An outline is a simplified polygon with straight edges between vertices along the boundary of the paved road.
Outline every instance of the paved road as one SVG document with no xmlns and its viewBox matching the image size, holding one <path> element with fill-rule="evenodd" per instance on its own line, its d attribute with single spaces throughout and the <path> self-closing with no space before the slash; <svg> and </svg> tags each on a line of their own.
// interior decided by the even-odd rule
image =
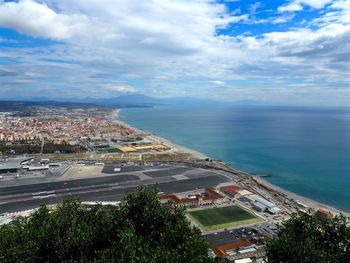
<svg viewBox="0 0 350 263">
<path fill-rule="evenodd" d="M 43 204 L 54 204 L 62 202 L 66 197 L 74 197 L 78 198 L 82 201 L 117 201 L 121 200 L 124 194 L 134 190 L 141 185 L 158 185 L 161 192 L 168 193 L 184 192 L 216 185 L 229 180 L 225 177 L 215 173 L 206 171 L 202 172 L 193 168 L 193 174 L 188 174 L 188 170 L 186 169 L 177 169 L 178 173 L 172 171 L 150 179 L 140 180 L 138 176 L 130 174 L 121 174 L 110 176 L 85 179 L 81 179 L 65 181 L 6 187 L 0 188 L 0 213 L 9 212 L 15 212 L 37 207 Z M 186 177 L 176 177 L 182 174 L 186 171 Z"/>
</svg>

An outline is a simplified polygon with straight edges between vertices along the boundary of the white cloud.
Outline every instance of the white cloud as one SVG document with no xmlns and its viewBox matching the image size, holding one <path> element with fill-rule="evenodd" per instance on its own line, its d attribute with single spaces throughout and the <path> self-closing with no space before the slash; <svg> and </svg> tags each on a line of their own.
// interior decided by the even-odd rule
<svg viewBox="0 0 350 263">
<path fill-rule="evenodd" d="M 301 3 L 309 6 L 313 8 L 318 9 L 322 8 L 327 4 L 333 1 L 331 0 L 297 0 Z"/>
<path fill-rule="evenodd" d="M 0 26 L 5 27 L 13 28 L 22 33 L 37 36 L 48 37 L 54 39 L 64 39 L 69 38 L 81 31 L 86 30 L 88 20 L 86 16 L 80 14 L 78 15 L 72 15 L 58 14 L 44 4 L 40 4 L 31 0 L 24 0 L 19 2 L 6 2 L 0 3 Z"/>
<path fill-rule="evenodd" d="M 123 94 L 127 94 L 136 93 L 137 91 L 137 89 L 131 86 L 123 84 L 115 84 L 117 85 L 109 86 L 104 89 L 110 92 L 117 93 L 117 95 Z"/>
<path fill-rule="evenodd" d="M 308 6 L 315 9 L 319 9 L 324 7 L 327 4 L 333 1 L 331 0 L 293 0 L 287 4 L 278 7 L 278 11 L 281 12 L 292 12 L 299 11 L 303 10 L 303 5 L 306 6 Z"/>
<path fill-rule="evenodd" d="M 290 15 L 285 15 L 277 17 L 272 19 L 271 22 L 273 24 L 281 24 L 286 23 L 290 21 L 294 18 L 294 14 L 288 14 Z"/>
<path fill-rule="evenodd" d="M 289 4 L 278 7 L 278 11 L 283 12 L 292 12 L 299 11 L 303 9 L 300 3 L 296 2 L 291 2 L 293 3 L 289 3 Z"/>
<path fill-rule="evenodd" d="M 223 86 L 226 84 L 224 81 L 219 80 L 216 80 L 212 81 L 212 83 L 213 85 L 218 87 Z"/>
<path fill-rule="evenodd" d="M 284 94 L 292 93 L 296 89 L 308 90 L 306 86 L 290 85 L 291 82 L 306 83 L 310 86 L 343 88 L 350 83 L 350 27 L 349 1 L 333 1 L 313 22 L 313 27 L 295 28 L 281 32 L 272 32 L 261 35 L 217 35 L 217 28 L 229 28 L 231 24 L 248 23 L 248 16 L 244 14 L 239 15 L 230 13 L 223 4 L 217 4 L 210 0 L 177 1 L 163 0 L 145 1 L 125 0 L 47 0 L 41 3 L 30 0 L 15 2 L 4 2 L 0 1 L 0 26 L 10 27 L 27 34 L 61 40 L 61 44 L 38 48 L 1 48 L 0 59 L 14 60 L 15 63 L 0 67 L 1 85 L 6 89 L 11 86 L 13 77 L 8 72 L 19 76 L 25 73 L 32 73 L 24 79 L 33 79 L 35 86 L 25 86 L 34 90 L 49 87 L 53 90 L 60 91 L 64 89 L 75 96 L 105 96 L 108 92 L 125 93 L 143 92 L 150 95 L 173 96 L 171 95 L 212 96 L 213 91 L 224 99 L 236 97 L 235 93 L 247 89 L 246 95 L 269 86 L 273 89 L 286 87 Z M 289 5 L 295 4 L 299 6 L 282 6 L 280 11 L 296 11 L 306 5 L 315 8 L 325 6 L 330 1 L 290 1 Z M 274 15 L 265 19 L 270 23 L 285 23 L 293 18 L 294 13 L 284 13 L 279 16 Z M 211 90 L 219 85 L 225 88 Z M 238 81 L 243 87 L 234 86 Z M 6 69 L 1 76 L 2 69 Z"/>
</svg>

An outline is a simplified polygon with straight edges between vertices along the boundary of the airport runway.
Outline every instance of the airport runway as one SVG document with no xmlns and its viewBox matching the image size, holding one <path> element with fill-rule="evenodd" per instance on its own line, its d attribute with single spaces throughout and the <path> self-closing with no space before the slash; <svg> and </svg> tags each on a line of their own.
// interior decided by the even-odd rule
<svg viewBox="0 0 350 263">
<path fill-rule="evenodd" d="M 133 191 L 140 185 L 157 185 L 163 193 L 173 193 L 190 191 L 216 185 L 229 180 L 228 178 L 212 171 L 189 167 L 180 167 L 176 166 L 158 169 L 134 168 L 123 169 L 120 174 L 93 178 L 54 182 L 23 185 L 7 187 L 0 187 L 0 213 L 21 211 L 37 207 L 44 204 L 54 204 L 61 203 L 64 199 L 69 197 L 78 198 L 82 201 L 120 201 L 125 193 Z M 139 173 L 143 173 L 147 179 L 140 179 Z M 108 173 L 112 168 L 106 167 L 105 171 Z"/>
</svg>

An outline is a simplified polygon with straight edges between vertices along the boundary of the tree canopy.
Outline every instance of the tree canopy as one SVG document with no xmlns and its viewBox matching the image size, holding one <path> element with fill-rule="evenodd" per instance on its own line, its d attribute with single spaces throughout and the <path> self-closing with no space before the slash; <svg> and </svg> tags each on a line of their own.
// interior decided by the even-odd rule
<svg viewBox="0 0 350 263">
<path fill-rule="evenodd" d="M 334 216 L 329 218 L 319 219 L 317 215 L 313 213 L 307 213 L 301 212 L 295 215 L 290 219 L 284 222 L 280 227 L 277 237 L 271 240 L 267 244 L 267 255 L 270 263 L 330 263 L 350 263 L 350 229 L 348 219 L 342 215 L 338 216 Z"/>
<path fill-rule="evenodd" d="M 208 256 L 209 245 L 198 229 L 191 227 L 185 216 L 185 210 L 181 207 L 173 208 L 163 207 L 156 194 L 157 190 L 141 187 L 135 192 L 127 194 L 119 206 L 85 205 L 76 200 L 67 200 L 52 211 L 48 207 L 43 206 L 30 216 L 17 218 L 8 224 L 0 226 L 0 262 L 149 262 L 214 262 L 218 260 Z"/>
</svg>

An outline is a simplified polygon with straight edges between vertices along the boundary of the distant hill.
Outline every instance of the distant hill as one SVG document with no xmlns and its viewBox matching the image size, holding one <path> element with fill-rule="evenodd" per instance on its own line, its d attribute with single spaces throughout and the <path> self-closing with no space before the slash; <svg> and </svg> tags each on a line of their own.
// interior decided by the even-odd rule
<svg viewBox="0 0 350 263">
<path fill-rule="evenodd" d="M 13 101 L 7 100 L 1 101 L 0 99 L 0 112 L 13 111 L 20 111 L 24 112 L 29 111 L 34 107 L 42 106 L 49 107 L 62 107 L 72 109 L 76 108 L 80 108 L 103 107 L 103 105 L 101 106 L 96 104 L 88 103 L 69 102 L 57 101 L 52 101 L 48 100 L 44 101 Z"/>
<path fill-rule="evenodd" d="M 185 107 L 196 106 L 255 106 L 268 106 L 272 105 L 263 102 L 259 102 L 254 100 L 243 100 L 231 102 L 226 102 L 210 99 L 206 99 L 190 97 L 184 97 L 162 98 L 156 98 L 140 94 L 133 94 L 129 95 L 123 95 L 118 97 L 98 99 L 89 97 L 82 99 L 76 99 L 73 101 L 80 102 L 91 103 L 95 104 L 108 106 L 129 107 L 150 107 L 158 105 L 181 106 Z"/>
<path fill-rule="evenodd" d="M 34 97 L 29 99 L 25 101 L 19 101 L 5 100 L 2 102 L 11 102 L 11 104 L 16 103 L 29 106 L 34 103 L 37 105 L 40 103 L 45 105 L 49 104 L 54 105 L 73 105 L 78 103 L 83 105 L 86 104 L 90 105 L 92 104 L 97 105 L 119 107 L 150 107 L 158 105 L 194 106 L 201 105 L 219 105 L 223 103 L 221 102 L 207 99 L 203 99 L 187 97 L 163 98 L 156 98 L 140 94 L 132 94 L 128 95 L 124 95 L 116 97 L 108 98 L 94 98 L 90 97 L 82 98 L 62 98 L 56 97 L 54 101 L 49 97 Z M 9 106 L 7 103 L 5 107 Z"/>
<path fill-rule="evenodd" d="M 128 95 L 124 95 L 116 97 L 108 98 L 93 98 L 89 97 L 83 98 L 73 98 L 69 99 L 65 98 L 55 98 L 55 101 L 48 97 L 37 97 L 31 98 L 26 102 L 17 102 L 20 103 L 24 103 L 28 104 L 33 103 L 42 103 L 45 105 L 59 106 L 66 105 L 67 107 L 70 105 L 75 105 L 78 103 L 82 105 L 98 105 L 112 107 L 119 107 L 123 108 L 128 107 L 152 107 L 158 105 L 181 106 L 185 107 L 210 106 L 214 106 L 218 107 L 223 106 L 271 106 L 268 104 L 264 103 L 253 100 L 244 100 L 232 102 L 224 102 L 211 99 L 207 99 L 188 97 L 159 98 L 156 98 L 140 94 L 132 94 Z"/>
<path fill-rule="evenodd" d="M 162 100 L 160 99 L 150 97 L 140 94 L 133 94 L 131 95 L 125 95 L 117 97 L 112 98 L 108 98 L 98 99 L 88 97 L 84 99 L 81 99 L 81 101 L 97 104 L 102 105 L 112 106 L 129 107 L 150 107 L 156 105 L 163 104 Z"/>
<path fill-rule="evenodd" d="M 213 100 L 188 97 L 161 98 L 156 98 L 140 94 L 132 94 L 130 95 L 123 95 L 118 97 L 97 99 L 89 97 L 82 99 L 75 99 L 71 101 L 78 102 L 82 102 L 108 106 L 129 107 L 150 107 L 158 105 L 186 106 L 212 105 L 229 104 Z"/>
</svg>

